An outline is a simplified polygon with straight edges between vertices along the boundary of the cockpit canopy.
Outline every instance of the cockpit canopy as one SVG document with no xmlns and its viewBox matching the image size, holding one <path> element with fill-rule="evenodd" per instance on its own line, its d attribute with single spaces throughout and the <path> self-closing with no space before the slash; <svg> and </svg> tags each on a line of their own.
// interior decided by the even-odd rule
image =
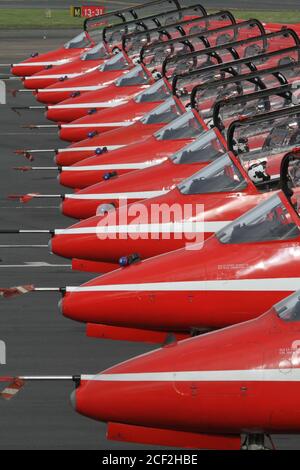
<svg viewBox="0 0 300 470">
<path fill-rule="evenodd" d="M 182 149 L 176 152 L 171 158 L 172 162 L 175 164 L 189 164 L 205 162 L 213 161 L 223 155 L 225 151 L 222 144 L 216 135 L 215 131 L 211 130 L 203 133 L 199 138 L 193 142 L 189 144 Z"/>
<path fill-rule="evenodd" d="M 127 60 L 122 52 L 119 52 L 110 59 L 106 61 L 97 68 L 101 72 L 111 71 L 122 70 L 126 70 L 129 66 L 129 64 Z"/>
<path fill-rule="evenodd" d="M 256 97 L 250 95 L 240 99 L 235 102 L 229 101 L 223 101 L 219 109 L 218 116 L 218 128 L 226 130 L 229 124 L 239 116 L 247 117 L 278 110 L 292 105 L 291 95 L 287 94 L 280 94 L 275 95 L 268 91 L 268 94 L 263 92 L 262 93 L 258 93 Z"/>
<path fill-rule="evenodd" d="M 67 49 L 72 49 L 83 48 L 87 47 L 91 44 L 85 32 L 82 32 L 66 43 L 64 44 L 64 48 Z"/>
<path fill-rule="evenodd" d="M 176 119 L 166 126 L 165 126 L 154 134 L 157 140 L 175 140 L 195 138 L 205 131 L 202 125 L 198 119 L 194 115 L 192 111 L 190 111 L 185 113 L 181 116 Z"/>
<path fill-rule="evenodd" d="M 182 111 L 177 104 L 174 99 L 170 97 L 169 99 L 157 107 L 153 110 L 143 116 L 139 121 L 143 124 L 149 124 L 168 123 L 172 121 L 182 114 Z"/>
<path fill-rule="evenodd" d="M 227 154 L 225 154 L 218 158 L 209 165 L 196 173 L 178 185 L 178 188 L 181 193 L 185 195 L 193 195 L 210 193 L 233 192 L 243 191 L 248 186 L 247 182 L 239 170 Z"/>
<path fill-rule="evenodd" d="M 291 215 L 292 209 L 284 204 L 277 193 L 274 196 L 245 214 L 215 234 L 219 241 L 224 244 L 235 244 L 261 242 L 274 241 L 278 241 L 294 239 L 300 236 L 300 231 L 298 225 L 296 225 Z"/>
<path fill-rule="evenodd" d="M 139 85 L 141 85 L 149 83 L 149 77 L 146 73 L 144 69 L 139 65 L 138 65 L 115 81 L 116 86 L 121 87 Z"/>
<path fill-rule="evenodd" d="M 163 79 L 161 79 L 152 85 L 147 89 L 138 94 L 133 100 L 137 103 L 141 103 L 156 102 L 163 101 L 169 97 L 170 95 L 170 91 L 165 83 Z"/>
<path fill-rule="evenodd" d="M 98 44 L 90 50 L 82 55 L 81 58 L 82 61 L 94 60 L 101 59 L 105 59 L 110 57 L 110 55 L 107 51 L 103 43 L 102 42 Z"/>
</svg>

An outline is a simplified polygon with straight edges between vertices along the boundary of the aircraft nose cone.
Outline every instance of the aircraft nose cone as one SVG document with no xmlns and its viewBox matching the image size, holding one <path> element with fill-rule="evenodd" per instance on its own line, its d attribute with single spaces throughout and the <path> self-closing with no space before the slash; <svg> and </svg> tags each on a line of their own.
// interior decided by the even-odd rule
<svg viewBox="0 0 300 470">
<path fill-rule="evenodd" d="M 50 248 L 52 253 L 65 258 L 71 259 L 75 257 L 82 257 L 81 254 L 81 237 L 79 236 L 69 234 L 67 235 L 61 235 L 59 234 L 54 236 L 51 240 L 51 244 L 49 244 L 49 248 Z"/>
<path fill-rule="evenodd" d="M 97 235 L 90 233 L 64 233 L 62 234 L 56 234 L 51 240 L 51 247 L 52 253 L 65 258 L 70 259 L 74 258 L 81 259 L 97 261 L 101 261 L 106 259 L 103 255 L 103 249 L 104 243 L 100 240 L 98 240 Z M 90 223 L 91 230 L 94 224 Z M 102 251 L 95 252 L 97 248 Z"/>
<path fill-rule="evenodd" d="M 170 404 L 174 392 L 174 388 L 168 384 L 161 382 L 156 384 L 144 382 L 135 381 L 134 386 L 130 386 L 130 383 L 118 380 L 87 380 L 82 382 L 80 386 L 73 391 L 70 397 L 72 407 L 81 415 L 104 422 L 129 422 L 139 425 L 152 425 L 163 420 L 161 409 L 169 409 L 170 413 L 168 416 L 176 415 L 174 408 Z M 138 368 L 130 368 L 126 367 L 126 372 L 139 372 Z M 109 372 L 113 374 L 115 369 L 113 367 Z M 163 400 L 163 405 L 160 409 L 159 403 Z M 118 372 L 123 372 L 119 365 Z M 152 406 L 148 405 L 152 402 Z"/>
<path fill-rule="evenodd" d="M 108 324 L 112 326 L 135 328 L 145 327 L 147 324 L 151 329 L 151 317 L 147 312 L 141 316 L 141 310 L 145 304 L 144 296 L 138 297 L 135 292 L 122 292 L 118 293 L 114 292 L 96 292 L 98 291 L 80 292 L 74 291 L 66 294 L 60 304 L 61 312 L 63 316 L 77 322 L 86 323 L 91 323 Z"/>
<path fill-rule="evenodd" d="M 74 321 L 79 321 L 77 322 L 85 323 L 89 321 L 88 306 L 89 302 L 86 298 L 86 295 L 82 302 L 82 294 L 78 300 L 78 298 L 72 294 L 66 294 L 58 303 L 58 308 L 60 313 L 64 316 Z"/>
<path fill-rule="evenodd" d="M 98 204 L 97 200 L 84 200 L 80 199 L 76 200 L 75 198 L 67 198 L 61 203 L 60 208 L 61 212 L 66 216 L 77 219 L 85 219 L 96 215 L 97 208 Z"/>
</svg>

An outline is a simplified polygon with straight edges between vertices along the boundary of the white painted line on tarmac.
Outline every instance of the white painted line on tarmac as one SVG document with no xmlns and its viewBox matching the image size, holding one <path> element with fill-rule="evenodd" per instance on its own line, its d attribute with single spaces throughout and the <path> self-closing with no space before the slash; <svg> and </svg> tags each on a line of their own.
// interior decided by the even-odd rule
<svg viewBox="0 0 300 470">
<path fill-rule="evenodd" d="M 25 245 L 19 244 L 21 245 L 0 245 L 0 248 L 46 248 L 49 246 L 47 245 Z"/>
<path fill-rule="evenodd" d="M 0 268 L 33 268 L 50 267 L 55 267 L 53 268 L 61 267 L 65 267 L 70 268 L 73 266 L 70 264 L 53 264 L 42 262 L 28 262 L 23 264 L 19 264 L 13 265 L 14 264 L 8 265 L 1 265 L 0 263 Z"/>
</svg>

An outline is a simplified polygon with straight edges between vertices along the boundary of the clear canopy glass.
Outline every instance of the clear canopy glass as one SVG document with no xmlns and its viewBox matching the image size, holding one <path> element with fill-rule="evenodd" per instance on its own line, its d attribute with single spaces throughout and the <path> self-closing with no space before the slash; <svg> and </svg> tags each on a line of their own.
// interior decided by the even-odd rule
<svg viewBox="0 0 300 470">
<path fill-rule="evenodd" d="M 116 86 L 120 87 L 138 85 L 147 84 L 149 81 L 149 77 L 144 70 L 140 65 L 138 65 L 131 70 L 115 81 Z"/>
<path fill-rule="evenodd" d="M 204 130 L 202 125 L 194 115 L 192 111 L 190 111 L 185 113 L 160 130 L 154 134 L 157 140 L 174 140 L 194 138 L 198 137 Z"/>
<path fill-rule="evenodd" d="M 175 119 L 182 114 L 178 106 L 173 98 L 169 98 L 168 100 L 157 107 L 153 110 L 143 116 L 140 121 L 144 124 L 168 123 Z"/>
<path fill-rule="evenodd" d="M 224 154 L 224 148 L 219 139 L 218 139 L 214 130 L 205 131 L 193 142 L 189 144 L 182 149 L 175 153 L 171 158 L 174 164 L 188 164 L 204 162 L 208 162 L 213 160 L 219 157 Z"/>
<path fill-rule="evenodd" d="M 218 158 L 206 167 L 196 173 L 178 185 L 178 188 L 181 193 L 185 195 L 191 195 L 211 193 L 232 192 L 242 191 L 247 188 L 247 182 L 238 169 L 227 154 L 222 155 L 224 156 Z"/>
<path fill-rule="evenodd" d="M 288 209 L 282 202 L 277 194 L 245 214 L 227 226 L 216 234 L 219 241 L 224 244 L 235 244 L 259 242 L 287 240 L 296 238 L 300 236 L 300 232 L 298 227 L 294 222 Z"/>
<path fill-rule="evenodd" d="M 101 42 L 98 44 L 90 50 L 82 55 L 80 59 L 84 61 L 101 59 L 109 58 L 110 56 L 107 51 L 103 43 Z"/>
<path fill-rule="evenodd" d="M 67 49 L 71 49 L 88 47 L 90 43 L 90 42 L 85 32 L 82 32 L 76 36 L 66 43 L 64 44 L 64 48 Z"/>
<path fill-rule="evenodd" d="M 236 103 L 229 102 L 220 107 L 219 117 L 223 126 L 227 128 L 232 121 L 237 119 L 240 116 L 246 117 L 253 116 L 271 111 L 275 111 L 291 105 L 291 100 L 287 100 L 287 97 L 283 96 L 275 95 L 270 96 L 260 97 L 255 99 L 251 98 L 252 99 L 247 100 L 247 96 L 246 98 Z"/>
<path fill-rule="evenodd" d="M 161 79 L 155 83 L 148 88 L 137 95 L 133 100 L 137 103 L 156 102 L 163 101 L 169 97 L 170 95 L 170 91 L 163 79 Z"/>
<path fill-rule="evenodd" d="M 129 67 L 129 64 L 127 60 L 122 52 L 119 52 L 110 59 L 106 61 L 102 64 L 99 66 L 98 70 L 102 72 L 108 71 L 125 70 Z"/>
<path fill-rule="evenodd" d="M 260 122 L 254 122 L 248 125 L 242 126 L 237 128 L 234 134 L 234 150 L 239 157 L 244 167 L 249 166 L 249 161 L 256 159 L 261 159 L 265 158 L 268 160 L 274 156 L 287 152 L 297 146 L 300 142 L 300 114 L 269 119 Z"/>
</svg>

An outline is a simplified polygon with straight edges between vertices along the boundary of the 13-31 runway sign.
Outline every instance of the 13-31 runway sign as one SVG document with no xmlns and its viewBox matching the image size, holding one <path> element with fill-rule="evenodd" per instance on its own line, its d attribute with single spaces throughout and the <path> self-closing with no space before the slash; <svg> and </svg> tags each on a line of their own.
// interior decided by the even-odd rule
<svg viewBox="0 0 300 470">
<path fill-rule="evenodd" d="M 83 6 L 77 7 L 71 6 L 70 8 L 71 12 L 71 16 L 75 17 L 88 18 L 103 15 L 105 11 L 105 7 L 103 6 Z"/>
</svg>

